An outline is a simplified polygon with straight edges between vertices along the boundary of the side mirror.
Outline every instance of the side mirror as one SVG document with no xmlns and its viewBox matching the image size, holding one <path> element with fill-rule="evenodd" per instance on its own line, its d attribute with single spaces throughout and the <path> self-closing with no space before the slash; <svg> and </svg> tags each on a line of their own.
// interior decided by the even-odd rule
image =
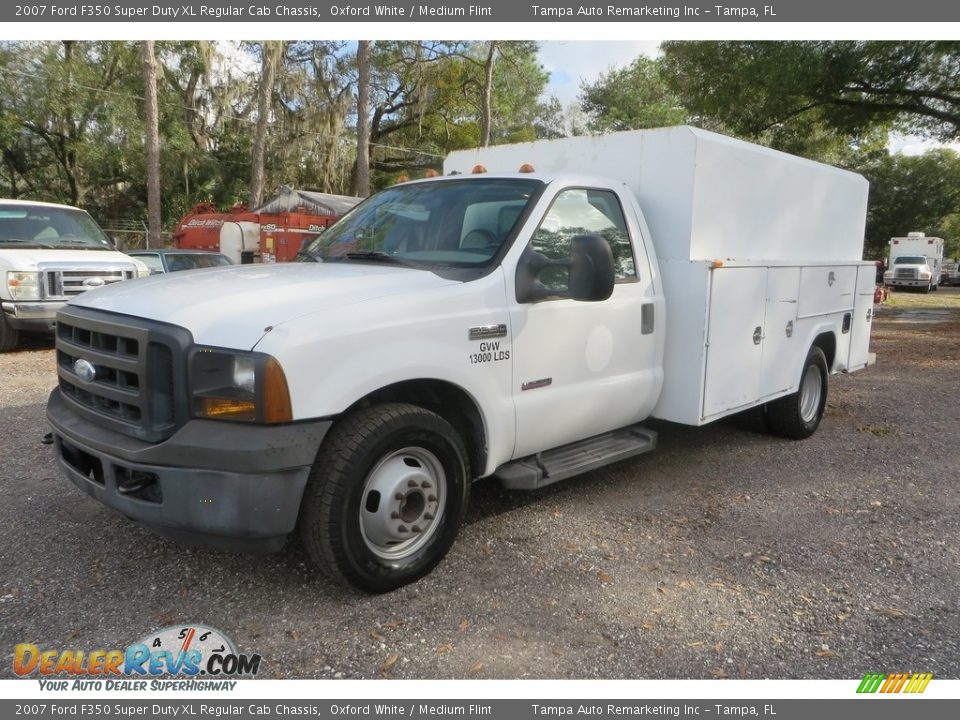
<svg viewBox="0 0 960 720">
<path fill-rule="evenodd" d="M 612 295 L 615 278 L 614 262 L 610 245 L 599 235 L 580 235 L 573 238 L 571 244 L 571 260 L 569 276 L 569 292 L 572 299 L 584 301 L 604 301 Z"/>
<path fill-rule="evenodd" d="M 549 298 L 567 298 L 582 301 L 602 301 L 608 299 L 613 292 L 615 273 L 612 252 L 608 243 L 598 235 L 578 235 L 571 239 L 571 254 L 569 259 L 551 260 L 528 245 L 524 252 L 518 265 L 516 280 L 516 295 L 519 303 L 535 302 Z M 568 290 L 559 290 L 548 287 L 541 282 L 540 274 L 549 267 L 568 267 Z"/>
</svg>

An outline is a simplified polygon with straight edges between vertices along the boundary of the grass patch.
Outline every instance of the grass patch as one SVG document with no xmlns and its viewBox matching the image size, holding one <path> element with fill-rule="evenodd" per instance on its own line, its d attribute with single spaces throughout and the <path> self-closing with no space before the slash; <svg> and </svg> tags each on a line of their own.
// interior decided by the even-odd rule
<svg viewBox="0 0 960 720">
<path fill-rule="evenodd" d="M 916 291 L 895 291 L 890 293 L 885 304 L 890 307 L 913 308 L 929 308 L 960 309 L 960 293 L 953 289 L 947 291 L 944 287 L 939 290 L 926 294 Z"/>
</svg>

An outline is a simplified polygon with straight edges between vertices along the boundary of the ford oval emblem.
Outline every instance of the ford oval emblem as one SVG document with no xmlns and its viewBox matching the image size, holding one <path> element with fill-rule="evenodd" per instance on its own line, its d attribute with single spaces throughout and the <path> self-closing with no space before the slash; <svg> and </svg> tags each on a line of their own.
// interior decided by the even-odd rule
<svg viewBox="0 0 960 720">
<path fill-rule="evenodd" d="M 88 279 L 83 280 L 82 285 L 86 288 L 92 289 L 104 286 L 106 283 L 104 279 L 98 277 L 86 278 Z"/>
<path fill-rule="evenodd" d="M 90 383 L 95 380 L 97 372 L 96 367 L 91 363 L 85 359 L 81 358 L 76 360 L 73 364 L 73 370 L 76 376 L 85 382 Z"/>
</svg>

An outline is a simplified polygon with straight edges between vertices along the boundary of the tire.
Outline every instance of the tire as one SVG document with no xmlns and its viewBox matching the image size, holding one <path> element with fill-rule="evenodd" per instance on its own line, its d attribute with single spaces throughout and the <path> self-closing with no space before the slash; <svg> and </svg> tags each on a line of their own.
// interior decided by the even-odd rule
<svg viewBox="0 0 960 720">
<path fill-rule="evenodd" d="M 299 520 L 299 535 L 311 560 L 333 581 L 369 592 L 379 593 L 394 590 L 427 574 L 441 561 L 453 544 L 468 505 L 470 482 L 468 455 L 461 437 L 445 419 L 430 411 L 411 404 L 393 403 L 362 408 L 336 423 L 325 439 L 311 472 L 305 492 Z"/>
<path fill-rule="evenodd" d="M 767 404 L 767 419 L 770 430 L 775 435 L 785 438 L 799 440 L 808 438 L 815 432 L 821 421 L 827 401 L 828 385 L 828 368 L 825 354 L 819 346 L 813 346 L 808 353 L 801 374 L 800 384 L 797 392 Z"/>
<path fill-rule="evenodd" d="M 11 327 L 8 322 L 1 306 L 0 307 L 0 352 L 8 352 L 14 350 L 17 346 L 19 339 L 19 331 Z"/>
<path fill-rule="evenodd" d="M 929 294 L 931 291 L 932 286 L 928 282 L 928 284 L 923 290 L 923 294 Z"/>
</svg>

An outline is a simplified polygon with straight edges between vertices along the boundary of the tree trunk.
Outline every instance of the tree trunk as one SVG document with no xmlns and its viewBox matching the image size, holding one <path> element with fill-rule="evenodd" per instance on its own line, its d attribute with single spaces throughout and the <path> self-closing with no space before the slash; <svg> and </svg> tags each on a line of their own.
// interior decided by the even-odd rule
<svg viewBox="0 0 960 720">
<path fill-rule="evenodd" d="M 258 99 L 258 113 L 252 161 L 252 166 L 249 193 L 249 207 L 254 208 L 261 204 L 264 186 L 264 168 L 268 128 L 271 112 L 273 91 L 276 72 L 282 50 L 283 43 L 279 41 L 262 42 L 262 73 L 259 86 Z"/>
<path fill-rule="evenodd" d="M 358 77 L 357 122 L 357 147 L 353 189 L 354 194 L 361 197 L 367 197 L 370 192 L 370 122 L 369 113 L 370 79 L 370 41 L 359 41 L 357 51 Z"/>
<path fill-rule="evenodd" d="M 157 66 L 155 54 L 154 41 L 144 41 L 143 54 L 145 85 L 146 151 L 148 226 L 146 248 L 162 246 L 161 233 L 160 168 L 157 93 Z"/>
<path fill-rule="evenodd" d="M 488 53 L 486 61 L 484 65 L 484 78 L 481 113 L 481 146 L 486 147 L 490 145 L 491 125 L 491 116 L 492 112 L 491 107 L 494 62 L 497 49 L 497 41 L 490 41 Z"/>
</svg>

